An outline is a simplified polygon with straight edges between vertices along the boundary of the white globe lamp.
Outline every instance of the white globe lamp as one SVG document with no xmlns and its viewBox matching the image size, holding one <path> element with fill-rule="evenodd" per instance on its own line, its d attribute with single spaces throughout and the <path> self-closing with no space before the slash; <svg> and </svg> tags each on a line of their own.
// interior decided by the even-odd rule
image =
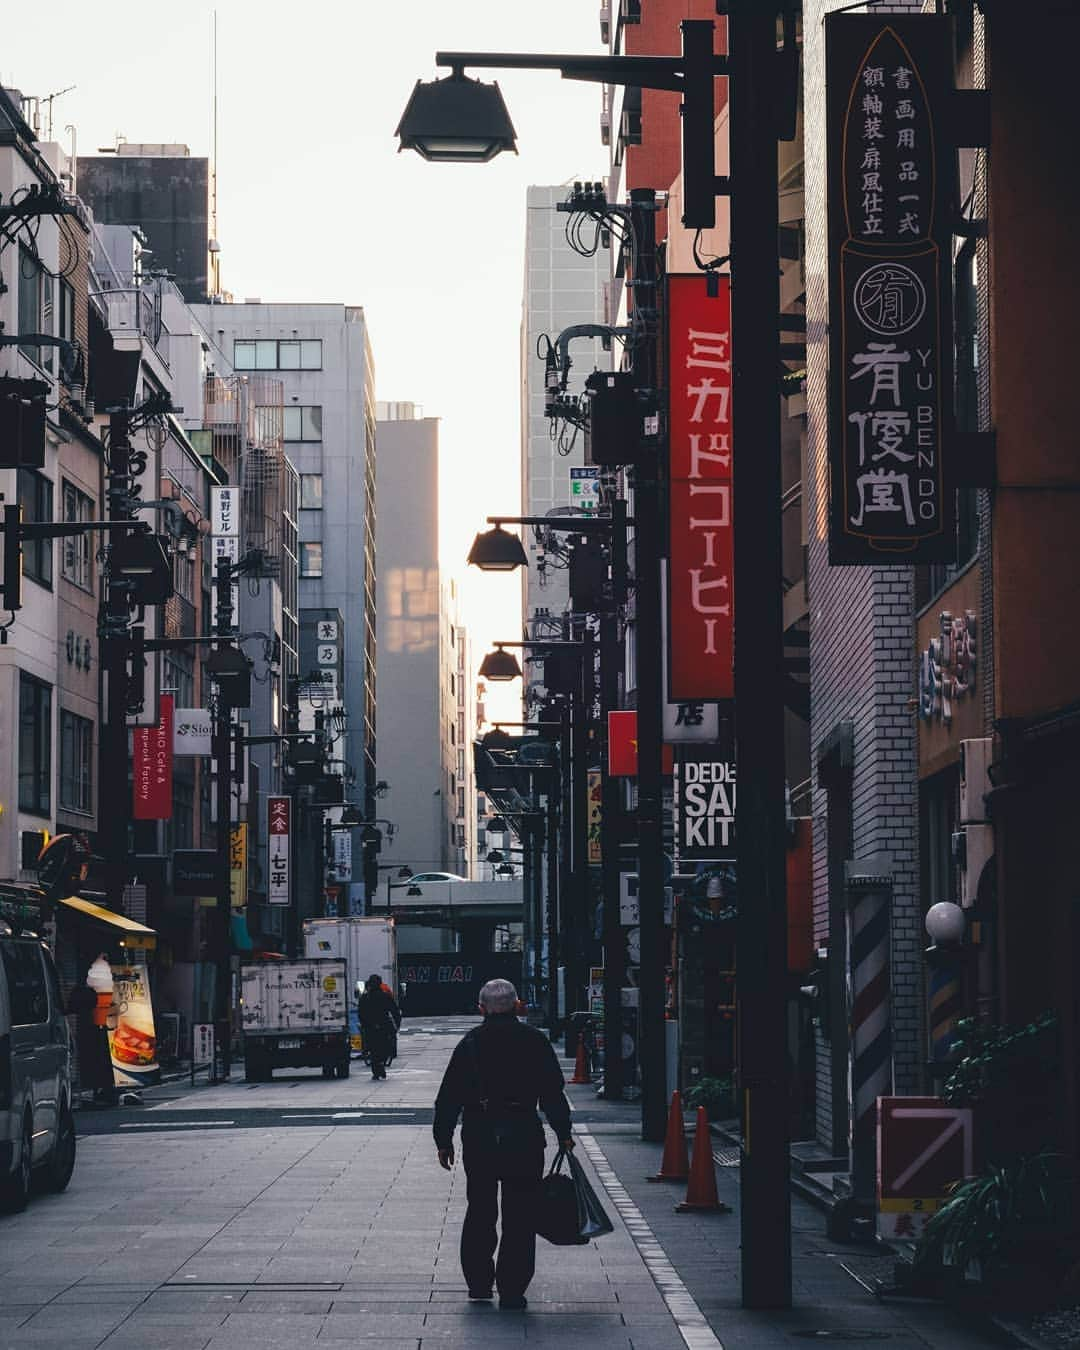
<svg viewBox="0 0 1080 1350">
<path fill-rule="evenodd" d="M 948 901 L 935 903 L 928 909 L 925 919 L 925 929 L 934 943 L 942 945 L 958 944 L 964 935 L 965 923 L 964 912 L 959 905 Z"/>
</svg>

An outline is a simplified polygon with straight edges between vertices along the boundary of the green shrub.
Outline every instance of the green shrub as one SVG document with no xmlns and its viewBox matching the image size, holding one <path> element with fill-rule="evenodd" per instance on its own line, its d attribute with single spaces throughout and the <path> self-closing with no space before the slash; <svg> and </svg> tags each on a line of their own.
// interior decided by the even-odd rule
<svg viewBox="0 0 1080 1350">
<path fill-rule="evenodd" d="M 738 1115 L 733 1084 L 730 1076 L 719 1077 L 705 1076 L 700 1079 L 686 1092 L 684 1100 L 688 1107 L 695 1110 L 700 1106 L 705 1108 L 710 1120 L 726 1119 Z"/>
</svg>

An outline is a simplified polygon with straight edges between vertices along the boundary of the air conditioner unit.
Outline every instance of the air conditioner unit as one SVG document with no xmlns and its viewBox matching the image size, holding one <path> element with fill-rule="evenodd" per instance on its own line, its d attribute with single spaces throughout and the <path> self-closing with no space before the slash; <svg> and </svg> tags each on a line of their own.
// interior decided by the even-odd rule
<svg viewBox="0 0 1080 1350">
<path fill-rule="evenodd" d="M 992 739 L 988 737 L 960 741 L 960 825 L 983 823 L 989 820 L 984 798 L 991 788 L 989 769 L 992 757 Z"/>
<path fill-rule="evenodd" d="M 969 907 L 975 904 L 980 880 L 985 867 L 994 854 L 994 841 L 993 828 L 987 824 L 970 824 L 964 828 L 965 844 L 964 867 L 960 874 L 961 905 Z"/>
<path fill-rule="evenodd" d="M 611 7 L 610 3 L 601 6 L 599 14 L 601 35 L 601 40 L 606 46 L 609 42 L 610 38 Z"/>
</svg>

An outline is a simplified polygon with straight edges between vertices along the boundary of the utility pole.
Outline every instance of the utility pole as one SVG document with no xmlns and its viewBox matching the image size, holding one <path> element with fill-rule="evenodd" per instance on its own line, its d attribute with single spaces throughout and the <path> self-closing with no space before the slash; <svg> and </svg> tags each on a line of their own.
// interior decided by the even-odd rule
<svg viewBox="0 0 1080 1350">
<path fill-rule="evenodd" d="M 604 996 L 604 1066 L 603 1095 L 606 1100 L 620 1100 L 623 1094 L 622 1029 L 622 988 L 625 981 L 624 941 L 620 910 L 619 848 L 621 837 L 621 787 L 618 779 L 608 772 L 608 762 L 602 763 L 601 842 L 601 867 L 603 904 Z M 612 502 L 612 526 L 609 550 L 612 588 L 600 614 L 600 703 L 602 720 L 600 742 L 602 755 L 608 755 L 606 714 L 617 706 L 619 663 L 619 618 L 626 591 L 626 501 L 619 499 Z"/>
<path fill-rule="evenodd" d="M 743 1150 L 741 1173 L 742 1298 L 745 1308 L 778 1308 L 792 1304 L 789 1176 L 786 873 L 780 427 L 777 373 L 780 369 L 776 99 L 778 78 L 776 6 L 755 0 L 732 0 L 728 9 L 732 183 L 731 266 L 732 280 L 734 576 L 736 747 L 738 782 L 737 877 L 738 890 L 737 1001 L 740 1082 L 743 1092 Z"/>
<path fill-rule="evenodd" d="M 99 619 L 102 666 L 106 681 L 106 717 L 100 732 L 101 784 L 109 784 L 112 795 L 108 809 L 99 812 L 99 824 L 105 862 L 106 894 L 110 907 L 122 913 L 122 897 L 129 870 L 129 825 L 132 809 L 128 785 L 129 758 L 127 717 L 129 688 L 128 665 L 130 652 L 129 631 L 130 612 L 128 590 L 111 574 L 107 583 Z M 107 507 L 109 522 L 131 521 L 131 408 L 110 411 L 107 453 Z M 142 670 L 133 672 L 136 680 L 141 682 Z"/>
<path fill-rule="evenodd" d="M 637 820 L 640 934 L 638 1055 L 642 1082 L 641 1105 L 641 1133 L 644 1140 L 663 1141 L 666 1125 L 665 971 L 666 965 L 662 811 L 662 741 L 660 655 L 658 637 L 661 631 L 660 562 L 662 549 L 660 488 L 662 453 L 658 436 L 641 454 L 633 470 L 634 508 L 635 649 L 638 755 L 637 778 Z M 633 241 L 632 307 L 639 335 L 632 348 L 632 370 L 635 390 L 657 407 L 659 384 L 659 307 L 655 225 L 655 191 L 635 188 L 630 194 Z"/>
<path fill-rule="evenodd" d="M 232 732 L 232 708 L 228 695 L 228 682 L 218 679 L 212 746 L 215 770 L 217 798 L 217 836 L 218 903 L 217 908 L 218 952 L 214 1021 L 217 1027 L 216 1037 L 222 1048 L 223 1077 L 229 1078 L 231 1071 L 231 876 L 230 860 L 232 800 L 231 780 Z M 227 556 L 219 556 L 214 579 L 216 604 L 215 631 L 218 653 L 233 643 L 233 607 L 232 602 L 233 568 Z"/>
</svg>

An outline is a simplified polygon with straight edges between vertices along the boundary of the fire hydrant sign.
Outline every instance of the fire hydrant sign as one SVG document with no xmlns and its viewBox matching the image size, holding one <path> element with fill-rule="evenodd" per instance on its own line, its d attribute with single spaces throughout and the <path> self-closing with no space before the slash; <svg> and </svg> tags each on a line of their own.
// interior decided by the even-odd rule
<svg viewBox="0 0 1080 1350">
<path fill-rule="evenodd" d="M 878 1143 L 877 1150 L 878 1236 L 885 1239 L 918 1239 L 930 1217 L 946 1199 L 949 1185 L 973 1174 L 973 1130 L 971 1109 L 948 1106 L 935 1097 L 879 1097 L 878 1102 Z"/>
<path fill-rule="evenodd" d="M 290 850 L 291 828 L 291 798 L 284 796 L 271 796 L 267 798 L 268 876 L 267 902 L 271 905 L 288 905 L 290 901 Z"/>
</svg>

